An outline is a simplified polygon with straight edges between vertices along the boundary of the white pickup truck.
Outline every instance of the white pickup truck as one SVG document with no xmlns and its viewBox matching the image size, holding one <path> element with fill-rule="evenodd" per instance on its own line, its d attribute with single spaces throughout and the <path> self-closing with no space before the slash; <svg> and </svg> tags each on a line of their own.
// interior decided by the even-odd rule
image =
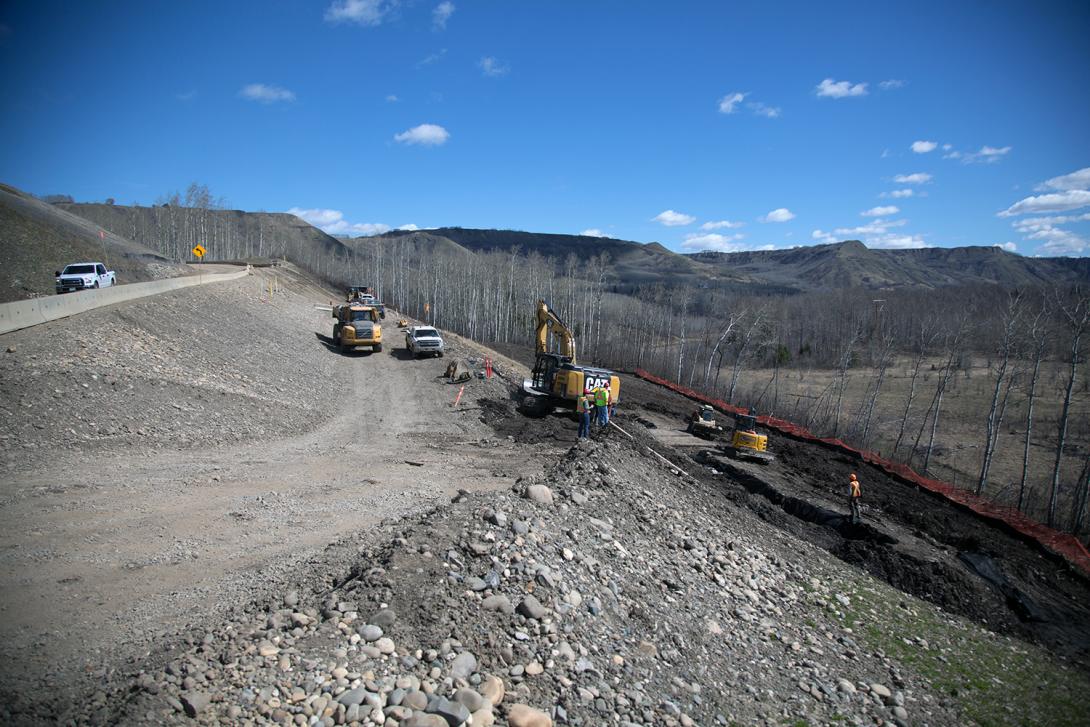
<svg viewBox="0 0 1090 727">
<path fill-rule="evenodd" d="M 405 348 L 416 358 L 428 354 L 440 357 L 444 356 L 444 342 L 437 330 L 433 327 L 423 326 L 413 326 L 406 331 Z"/>
<path fill-rule="evenodd" d="M 115 272 L 106 269 L 104 264 L 97 262 L 86 262 L 67 265 L 62 271 L 55 273 L 55 289 L 57 294 L 76 291 L 109 287 L 116 283 Z"/>
</svg>

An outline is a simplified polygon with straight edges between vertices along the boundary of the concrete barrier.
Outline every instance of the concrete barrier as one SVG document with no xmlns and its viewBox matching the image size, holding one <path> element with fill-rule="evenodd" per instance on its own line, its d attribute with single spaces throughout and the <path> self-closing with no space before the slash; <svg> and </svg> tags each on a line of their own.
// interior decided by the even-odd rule
<svg viewBox="0 0 1090 727">
<path fill-rule="evenodd" d="M 146 282 L 112 286 L 105 288 L 24 300 L 0 304 L 0 335 L 107 306 L 197 285 L 233 280 L 249 275 L 250 270 L 248 265 L 245 270 L 233 273 L 205 274 L 180 277 Z"/>
</svg>

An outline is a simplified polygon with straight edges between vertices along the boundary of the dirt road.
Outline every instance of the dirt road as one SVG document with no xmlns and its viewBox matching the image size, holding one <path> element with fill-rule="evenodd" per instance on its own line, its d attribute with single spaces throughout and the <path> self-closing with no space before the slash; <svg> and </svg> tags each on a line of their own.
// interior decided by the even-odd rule
<svg viewBox="0 0 1090 727">
<path fill-rule="evenodd" d="M 21 692 L 19 682 L 45 676 L 45 681 L 22 687 L 59 687 L 141 650 L 169 633 L 246 601 L 250 591 L 284 573 L 342 535 L 448 497 L 456 491 L 506 487 L 520 474 L 538 472 L 556 448 L 526 451 L 482 424 L 474 399 L 484 392 L 503 398 L 505 383 L 474 380 L 458 409 L 451 406 L 457 390 L 440 377 L 451 355 L 473 355 L 456 342 L 447 359 L 414 360 L 406 354 L 393 316 L 384 323 L 384 352 L 341 353 L 328 344 L 329 314 L 313 307 L 329 300 L 323 292 L 280 277 L 287 291 L 270 305 L 253 279 L 177 295 L 164 315 L 161 301 L 137 303 L 64 321 L 3 340 L 23 362 L 8 373 L 25 375 L 21 391 L 5 391 L 5 409 L 24 405 L 24 416 L 37 416 L 43 428 L 5 437 L 0 534 L 0 649 L 6 687 Z M 262 395 L 260 381 L 250 382 L 241 399 L 214 387 L 216 361 L 205 362 L 190 388 L 151 368 L 148 356 L 139 381 L 117 396 L 114 388 L 91 401 L 61 397 L 75 420 L 117 418 L 108 436 L 77 438 L 74 428 L 62 448 L 51 445 L 68 421 L 51 416 L 57 408 L 32 398 L 26 387 L 43 388 L 53 367 L 60 382 L 77 375 L 49 352 L 89 329 L 124 337 L 127 324 L 156 327 L 160 344 L 166 335 L 157 315 L 177 322 L 186 302 L 217 310 L 213 330 L 198 329 L 192 321 L 176 326 L 180 339 L 208 351 L 224 340 L 223 357 L 269 358 L 263 367 L 272 380 L 296 374 L 307 384 Z M 254 324 L 290 333 L 293 346 L 309 347 L 302 359 L 286 359 L 253 332 Z M 200 434 L 234 419 L 243 442 L 218 445 Z M 91 367 L 119 365 L 99 354 L 91 343 Z M 125 415 L 142 423 L 142 435 L 129 432 Z M 297 418 L 317 401 L 323 411 Z M 305 429 L 292 435 L 283 422 Z M 171 406 L 159 414 L 163 394 Z M 130 364 L 135 380 L 140 361 Z"/>
</svg>

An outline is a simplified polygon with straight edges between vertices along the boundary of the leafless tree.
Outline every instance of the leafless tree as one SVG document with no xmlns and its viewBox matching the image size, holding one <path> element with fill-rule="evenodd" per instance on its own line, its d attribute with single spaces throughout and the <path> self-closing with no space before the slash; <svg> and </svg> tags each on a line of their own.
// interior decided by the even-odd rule
<svg viewBox="0 0 1090 727">
<path fill-rule="evenodd" d="M 994 386 L 986 423 L 983 459 L 975 493 L 981 496 L 986 486 L 1001 427 L 1002 415 L 1000 408 L 1001 392 L 1006 384 L 1006 394 L 1002 396 L 1004 410 L 1013 375 L 1011 371 L 1012 357 L 1016 356 L 1016 347 L 1019 329 L 1019 323 L 1023 310 L 1023 296 L 1021 292 L 1013 292 L 1009 296 L 1002 320 L 1002 333 L 1000 339 Z"/>
<path fill-rule="evenodd" d="M 1069 335 L 1069 373 L 1060 420 L 1054 465 L 1052 474 L 1047 517 L 1047 522 L 1050 527 L 1054 527 L 1057 521 L 1056 512 L 1061 473 L 1062 458 L 1068 430 L 1071 401 L 1081 357 L 1083 336 L 1090 321 L 1090 295 L 1080 287 L 1076 287 L 1068 294 L 1056 293 L 1055 297 L 1056 309 L 1060 316 L 1061 323 L 1065 326 Z"/>
<path fill-rule="evenodd" d="M 1042 297 L 1039 311 L 1027 328 L 1033 361 L 1027 396 L 1022 467 L 1017 505 L 1018 511 L 1025 512 L 1026 499 L 1030 460 L 1030 448 L 1034 425 L 1034 408 L 1041 367 L 1050 339 L 1048 324 L 1050 312 L 1048 297 Z"/>
</svg>

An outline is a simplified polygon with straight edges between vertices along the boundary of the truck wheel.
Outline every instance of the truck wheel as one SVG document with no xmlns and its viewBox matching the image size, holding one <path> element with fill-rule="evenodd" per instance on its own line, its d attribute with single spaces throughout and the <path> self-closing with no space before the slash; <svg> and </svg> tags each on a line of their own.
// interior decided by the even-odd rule
<svg viewBox="0 0 1090 727">
<path fill-rule="evenodd" d="M 98 289 L 99 287 L 99 282 L 97 279 L 93 284 L 92 288 L 94 289 Z"/>
<path fill-rule="evenodd" d="M 440 351 L 437 355 L 441 358 L 444 357 L 444 352 Z"/>
<path fill-rule="evenodd" d="M 382 346 L 381 344 L 377 344 L 373 346 L 373 350 L 376 354 L 382 351 Z"/>
</svg>

